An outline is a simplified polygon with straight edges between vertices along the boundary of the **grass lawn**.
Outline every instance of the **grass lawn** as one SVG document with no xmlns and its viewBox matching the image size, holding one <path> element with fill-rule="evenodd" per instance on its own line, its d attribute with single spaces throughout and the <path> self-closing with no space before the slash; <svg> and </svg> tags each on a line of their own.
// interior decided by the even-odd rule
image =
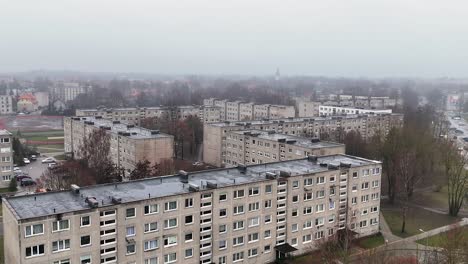
<svg viewBox="0 0 468 264">
<path fill-rule="evenodd" d="M 392 207 L 388 205 L 383 204 L 381 209 L 386 221 L 388 224 L 393 234 L 402 237 L 406 237 L 414 235 L 421 233 L 418 229 L 429 230 L 442 226 L 451 224 L 459 220 L 458 218 L 452 217 L 448 215 L 439 214 L 428 211 L 423 209 L 417 208 L 409 208 L 408 210 L 406 222 L 406 232 L 401 234 L 402 219 L 401 210 L 397 207 Z"/>
<path fill-rule="evenodd" d="M 28 132 L 21 132 L 21 137 L 30 139 L 30 138 L 34 137 L 38 137 L 40 136 L 48 138 L 47 137 L 63 136 L 64 134 L 63 130 L 49 130 L 51 131 L 46 131 Z M 13 132 L 16 137 L 17 135 L 17 131 L 16 131 L 14 132 Z"/>
<path fill-rule="evenodd" d="M 65 160 L 65 154 L 60 154 L 62 155 L 57 155 L 53 157 L 57 160 Z"/>
<path fill-rule="evenodd" d="M 364 238 L 358 240 L 357 242 L 358 246 L 365 249 L 369 249 L 374 248 L 378 246 L 383 245 L 385 242 L 385 240 L 383 236 L 379 233 L 378 234 Z"/>
<path fill-rule="evenodd" d="M 453 239 L 459 240 L 457 241 L 463 240 L 467 241 L 468 239 L 468 227 L 466 226 L 465 226 L 460 228 L 447 232 L 436 235 L 416 241 L 417 243 L 434 247 L 443 247 L 446 243 L 446 241 Z"/>
<path fill-rule="evenodd" d="M 37 148 L 38 152 L 43 153 L 59 152 L 64 151 L 64 145 L 62 144 L 58 145 L 38 145 Z"/>
<path fill-rule="evenodd" d="M 446 210 L 448 209 L 448 188 L 449 187 L 445 186 L 438 192 L 432 191 L 422 192 L 418 192 L 413 199 L 414 199 L 414 203 L 427 207 L 434 208 L 438 208 Z M 468 209 L 468 203 L 465 202 L 463 206 L 462 204 L 462 209 Z"/>
<path fill-rule="evenodd" d="M 4 187 L 6 188 L 0 188 L 0 193 L 6 193 L 10 192 L 8 188 L 9 187 Z"/>
</svg>

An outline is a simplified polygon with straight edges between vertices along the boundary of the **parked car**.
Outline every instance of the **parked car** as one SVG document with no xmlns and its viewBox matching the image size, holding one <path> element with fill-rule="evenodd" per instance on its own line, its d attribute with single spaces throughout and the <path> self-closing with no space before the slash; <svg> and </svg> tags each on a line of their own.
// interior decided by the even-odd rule
<svg viewBox="0 0 468 264">
<path fill-rule="evenodd" d="M 461 130 L 457 129 L 456 131 L 455 129 L 455 133 L 461 134 L 465 133 Z"/>
<path fill-rule="evenodd" d="M 22 174 L 23 175 L 17 175 L 16 178 L 17 182 L 20 182 L 24 179 L 32 179 L 30 176 Z"/>
<path fill-rule="evenodd" d="M 468 142 L 468 137 L 464 137 L 463 140 L 466 142 Z"/>
<path fill-rule="evenodd" d="M 53 163 L 49 163 L 48 166 L 49 168 L 53 168 L 57 166 L 57 163 L 55 162 L 51 162 Z"/>
<path fill-rule="evenodd" d="M 30 178 L 25 178 L 21 180 L 20 185 L 23 186 L 29 186 L 36 185 L 36 182 Z"/>
<path fill-rule="evenodd" d="M 30 164 L 30 160 L 27 158 L 23 158 L 23 162 L 26 164 Z"/>
<path fill-rule="evenodd" d="M 451 118 L 454 120 L 461 120 L 461 117 L 459 116 L 455 116 Z"/>
<path fill-rule="evenodd" d="M 36 161 L 37 160 L 37 156 L 35 155 L 31 155 L 30 160 L 32 161 Z"/>
<path fill-rule="evenodd" d="M 43 158 L 42 163 L 55 163 L 55 159 L 51 157 L 49 157 L 44 159 Z"/>
</svg>

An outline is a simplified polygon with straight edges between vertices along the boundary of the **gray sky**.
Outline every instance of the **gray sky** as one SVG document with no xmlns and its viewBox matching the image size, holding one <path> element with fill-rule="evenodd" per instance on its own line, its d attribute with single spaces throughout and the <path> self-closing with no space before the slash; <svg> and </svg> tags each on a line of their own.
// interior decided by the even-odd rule
<svg viewBox="0 0 468 264">
<path fill-rule="evenodd" d="M 0 0 L 0 71 L 22 71 L 40 69 L 59 70 L 141 72 L 171 74 L 273 74 L 278 66 L 284 75 L 306 74 L 310 75 L 388 77 L 406 76 L 429 77 L 449 76 L 454 77 L 468 77 L 468 2 L 451 0 L 284 0 L 280 1 L 240 0 L 174 0 L 170 1 L 144 0 Z"/>
</svg>

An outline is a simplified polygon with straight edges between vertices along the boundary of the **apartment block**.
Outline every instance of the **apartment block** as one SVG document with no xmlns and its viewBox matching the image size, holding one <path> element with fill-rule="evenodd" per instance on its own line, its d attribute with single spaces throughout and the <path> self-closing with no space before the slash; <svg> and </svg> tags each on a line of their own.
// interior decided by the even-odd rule
<svg viewBox="0 0 468 264">
<path fill-rule="evenodd" d="M 104 129 L 108 134 L 110 138 L 110 154 L 112 162 L 119 167 L 124 168 L 126 177 L 134 168 L 136 164 L 140 161 L 148 160 L 153 165 L 167 159 L 173 158 L 173 136 L 161 133 L 157 130 L 148 130 L 134 125 L 124 124 L 119 121 L 113 121 L 97 116 L 95 117 L 68 117 L 64 118 L 64 131 L 65 153 L 69 153 L 76 158 L 80 158 L 80 148 L 88 136 L 95 131 L 99 129 Z"/>
<path fill-rule="evenodd" d="M 137 107 L 129 108 L 118 108 L 86 109 L 76 109 L 76 116 L 84 117 L 89 116 L 100 116 L 106 119 L 114 121 L 121 121 L 129 124 L 140 125 L 141 121 L 146 118 L 165 118 L 175 120 L 183 120 L 189 117 L 194 117 L 198 118 L 204 123 L 206 118 L 208 120 L 214 120 L 208 122 L 215 122 L 219 121 L 219 109 L 213 107 L 191 106 L 179 106 L 177 107 L 145 107 L 141 108 Z"/>
<path fill-rule="evenodd" d="M 306 100 L 296 100 L 296 107 L 298 115 L 298 117 L 314 117 L 319 116 L 319 112 L 318 110 L 321 103 L 319 102 L 310 101 Z"/>
<path fill-rule="evenodd" d="M 12 139 L 12 135 L 9 131 L 5 130 L 0 130 L 0 157 L 1 169 L 0 174 L 1 178 L 0 185 L 2 187 L 8 187 L 11 179 L 14 177 L 13 168 L 13 158 Z"/>
<path fill-rule="evenodd" d="M 203 162 L 216 166 L 225 166 L 226 154 L 226 146 L 227 132 L 237 130 L 247 130 L 251 129 L 258 130 L 275 131 L 276 133 L 297 136 L 319 138 L 323 135 L 327 134 L 331 134 L 335 132 L 346 133 L 350 131 L 358 131 L 365 140 L 375 135 L 385 136 L 392 127 L 401 127 L 403 123 L 403 115 L 399 114 L 369 114 L 365 115 L 356 115 L 336 116 L 309 118 L 293 118 L 273 120 L 257 120 L 245 122 L 228 122 L 208 123 L 204 124 Z"/>
<path fill-rule="evenodd" d="M 238 131 L 230 131 L 226 133 L 226 141 L 225 158 L 223 162 L 226 167 L 230 167 L 240 165 L 246 165 L 259 164 L 282 161 L 304 158 L 313 155 L 319 156 L 341 154 L 345 154 L 345 145 L 333 142 L 321 141 L 316 138 L 307 138 L 283 134 L 278 134 L 273 131 L 257 130 L 242 130 Z"/>
<path fill-rule="evenodd" d="M 203 113 L 202 118 L 203 116 L 203 123 L 212 122 L 220 122 L 220 108 L 213 106 L 203 106 L 202 108 Z"/>
<path fill-rule="evenodd" d="M 12 114 L 14 113 L 13 106 L 13 97 L 8 95 L 0 95 L 0 115 L 7 115 Z"/>
<path fill-rule="evenodd" d="M 212 98 L 204 99 L 204 106 L 214 106 L 219 108 L 220 112 L 220 121 L 240 121 L 266 119 L 271 119 L 284 118 L 295 117 L 295 110 L 294 106 L 279 105 L 265 104 L 255 104 L 250 102 L 219 100 Z"/>
<path fill-rule="evenodd" d="M 334 106 L 320 105 L 319 108 L 319 116 L 334 116 L 363 114 L 390 114 L 392 113 L 392 109 L 372 109 L 345 107 L 338 106 Z"/>
<path fill-rule="evenodd" d="M 92 88 L 89 86 L 82 85 L 78 83 L 70 82 L 58 82 L 55 86 L 51 87 L 51 93 L 53 98 L 56 99 L 64 101 L 62 102 L 67 102 L 72 100 L 75 99 L 78 95 L 90 92 Z"/>
<path fill-rule="evenodd" d="M 176 175 L 110 184 L 84 187 L 73 185 L 71 190 L 2 198 L 4 235 L 8 240 L 4 247 L 5 263 L 40 264 L 61 263 L 100 263 L 104 264 L 119 263 L 129 264 L 180 263 L 184 264 L 270 263 L 288 256 L 302 254 L 316 248 L 324 240 L 350 228 L 359 237 L 375 234 L 379 231 L 381 163 L 342 154 L 266 164 L 198 172 L 189 174 L 182 171 Z"/>
</svg>

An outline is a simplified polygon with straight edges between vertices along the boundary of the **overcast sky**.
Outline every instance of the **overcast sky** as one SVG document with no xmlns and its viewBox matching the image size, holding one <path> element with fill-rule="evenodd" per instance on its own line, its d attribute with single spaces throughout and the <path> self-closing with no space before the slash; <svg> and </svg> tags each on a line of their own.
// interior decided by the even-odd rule
<svg viewBox="0 0 468 264">
<path fill-rule="evenodd" d="M 273 74 L 278 66 L 283 76 L 300 74 L 357 77 L 361 76 L 374 77 L 468 77 L 468 1 L 443 0 L 268 0 L 174 0 L 170 1 L 144 0 L 0 0 L 0 72 L 23 71 L 40 69 L 115 72 L 140 72 L 170 74 Z"/>
</svg>

